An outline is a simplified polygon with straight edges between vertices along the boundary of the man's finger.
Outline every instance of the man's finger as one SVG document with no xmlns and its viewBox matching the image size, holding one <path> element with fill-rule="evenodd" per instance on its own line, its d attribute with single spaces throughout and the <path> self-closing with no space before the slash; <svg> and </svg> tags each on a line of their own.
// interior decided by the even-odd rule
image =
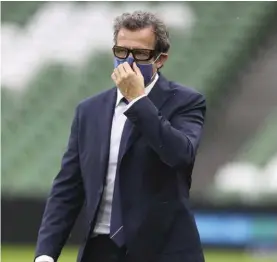
<svg viewBox="0 0 277 262">
<path fill-rule="evenodd" d="M 123 64 L 120 64 L 117 68 L 117 69 L 119 73 L 121 78 L 124 78 L 126 76 L 126 72 L 123 66 Z"/>
<path fill-rule="evenodd" d="M 112 80 L 115 82 L 116 82 L 117 78 L 116 79 L 116 74 L 113 72 L 111 75 Z"/>
<path fill-rule="evenodd" d="M 141 75 L 141 72 L 136 63 L 134 61 L 133 65 L 133 69 L 134 71 L 137 75 Z"/>
<path fill-rule="evenodd" d="M 117 80 L 120 79 L 120 73 L 118 69 L 119 68 L 115 68 L 113 73 L 114 73 Z"/>
<path fill-rule="evenodd" d="M 128 62 L 124 62 L 122 65 L 124 68 L 127 74 L 131 74 L 134 73 L 134 72 L 129 63 Z"/>
<path fill-rule="evenodd" d="M 119 84 L 115 73 L 113 73 L 112 72 L 111 77 L 116 86 Z"/>
</svg>

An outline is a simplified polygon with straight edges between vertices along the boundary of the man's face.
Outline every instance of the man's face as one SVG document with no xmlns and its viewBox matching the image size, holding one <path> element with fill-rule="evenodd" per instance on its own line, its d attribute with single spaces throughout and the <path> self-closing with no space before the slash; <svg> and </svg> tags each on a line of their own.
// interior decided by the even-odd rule
<svg viewBox="0 0 277 262">
<path fill-rule="evenodd" d="M 155 50 L 155 35 L 151 27 L 150 27 L 142 29 L 133 31 L 124 28 L 120 29 L 120 30 L 117 37 L 117 41 L 116 45 L 118 46 L 127 48 L 132 50 L 135 49 L 138 57 L 140 57 L 143 59 L 148 57 L 149 53 L 151 50 Z M 145 63 L 150 63 L 154 61 L 156 59 L 157 55 L 160 55 L 158 59 L 156 61 L 154 65 L 154 71 L 156 72 L 158 68 L 160 68 L 164 63 L 167 59 L 167 54 L 161 54 L 155 53 L 156 55 L 150 59 L 145 61 L 137 61 L 137 62 L 142 64 Z M 139 49 L 142 49 L 140 53 Z M 132 54 L 129 55 L 132 56 Z"/>
</svg>

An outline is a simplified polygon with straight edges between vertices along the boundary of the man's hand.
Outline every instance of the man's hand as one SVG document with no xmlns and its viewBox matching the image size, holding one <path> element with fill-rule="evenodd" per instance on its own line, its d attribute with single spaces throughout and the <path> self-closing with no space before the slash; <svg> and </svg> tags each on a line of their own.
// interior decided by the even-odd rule
<svg viewBox="0 0 277 262">
<path fill-rule="evenodd" d="M 128 62 L 123 62 L 125 63 L 121 64 L 116 68 L 114 70 L 111 76 L 116 85 L 120 90 L 123 96 L 130 102 L 138 97 L 143 95 L 145 94 L 144 79 L 141 73 L 139 68 L 137 67 L 136 63 L 133 63 L 133 70 L 131 67 Z"/>
</svg>

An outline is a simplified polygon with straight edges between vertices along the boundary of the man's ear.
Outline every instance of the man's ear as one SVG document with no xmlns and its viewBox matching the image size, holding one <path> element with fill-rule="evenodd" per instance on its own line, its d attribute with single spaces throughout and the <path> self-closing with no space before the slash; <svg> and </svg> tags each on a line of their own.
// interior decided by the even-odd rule
<svg viewBox="0 0 277 262">
<path fill-rule="evenodd" d="M 168 54 L 166 53 L 161 53 L 161 54 L 157 61 L 156 60 L 156 65 L 157 69 L 158 69 L 162 68 L 164 64 L 167 60 L 168 58 Z"/>
</svg>

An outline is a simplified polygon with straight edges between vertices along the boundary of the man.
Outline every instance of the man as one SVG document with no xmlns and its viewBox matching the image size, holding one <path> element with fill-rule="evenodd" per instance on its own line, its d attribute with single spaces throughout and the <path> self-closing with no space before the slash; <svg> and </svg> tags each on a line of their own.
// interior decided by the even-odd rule
<svg viewBox="0 0 277 262">
<path fill-rule="evenodd" d="M 202 95 L 193 90 L 167 80 L 158 71 L 166 62 L 170 45 L 166 28 L 162 21 L 149 12 L 135 12 L 131 14 L 125 13 L 115 19 L 114 36 L 115 45 L 113 49 L 115 67 L 111 76 L 116 86 L 112 89 L 85 100 L 78 105 L 73 122 L 67 149 L 63 157 L 61 169 L 54 181 L 50 195 L 48 199 L 39 233 L 36 251 L 36 262 L 51 262 L 57 260 L 83 204 L 85 205 L 87 223 L 85 240 L 79 251 L 78 262 L 122 262 L 126 261 L 149 262 L 203 262 L 204 258 L 196 225 L 188 203 L 191 175 L 202 130 L 205 112 L 205 101 Z"/>
</svg>

